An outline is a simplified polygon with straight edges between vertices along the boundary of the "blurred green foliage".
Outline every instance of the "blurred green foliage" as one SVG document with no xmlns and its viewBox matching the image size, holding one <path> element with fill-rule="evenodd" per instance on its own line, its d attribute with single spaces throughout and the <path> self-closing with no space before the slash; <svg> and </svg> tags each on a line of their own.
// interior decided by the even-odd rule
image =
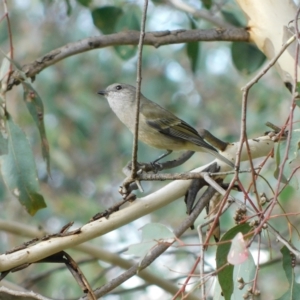
<svg viewBox="0 0 300 300">
<path fill-rule="evenodd" d="M 43 227 L 50 232 L 55 232 L 67 222 L 75 220 L 77 225 L 84 224 L 94 215 L 121 200 L 118 188 L 123 179 L 122 168 L 131 158 L 132 136 L 114 115 L 105 100 L 97 95 L 97 91 L 114 82 L 123 82 L 136 85 L 136 46 L 119 46 L 93 50 L 68 58 L 46 69 L 37 75 L 33 85 L 43 101 L 45 116 L 45 127 L 50 148 L 51 166 L 51 176 L 47 176 L 47 167 L 42 155 L 40 135 L 22 99 L 22 90 L 19 85 L 7 94 L 7 109 L 28 137 L 33 150 L 41 186 L 41 192 L 45 199 L 48 207 L 38 212 L 32 219 L 10 194 L 5 191 L 4 183 L 0 181 L 0 217 Z M 142 91 L 145 96 L 159 103 L 196 127 L 204 127 L 223 140 L 234 141 L 239 140 L 242 95 L 241 89 L 253 76 L 253 72 L 260 68 L 264 60 L 254 46 L 221 42 L 170 45 L 157 48 L 145 46 L 143 52 Z M 104 1 L 88 0 L 66 1 L 52 0 L 44 1 L 14 0 L 8 2 L 11 21 L 15 60 L 22 65 L 29 63 L 54 49 L 78 40 L 101 34 L 107 34 L 128 29 L 138 29 L 141 12 L 141 4 L 134 1 Z M 247 126 L 249 137 L 256 137 L 266 131 L 265 122 L 270 121 L 281 127 L 288 115 L 290 95 L 283 85 L 275 70 L 270 70 L 251 91 L 249 97 Z M 92 241 L 114 252 L 139 240 L 138 228 L 151 221 L 175 227 L 186 216 L 183 200 L 178 202 L 117 230 L 112 234 Z M 146 31 L 171 30 L 181 28 L 208 28 L 212 25 L 201 19 L 194 19 L 160 1 L 149 2 Z M 35 285 L 35 290 L 49 297 L 60 298 L 79 297 L 82 293 L 71 276 L 64 271 L 46 279 L 47 287 L 41 282 Z M 240 24 L 240 11 L 232 0 L 227 2 L 222 9 L 225 19 L 232 24 Z M 151 161 L 160 155 L 161 151 L 139 144 L 139 161 Z M 210 156 L 195 154 L 193 158 L 175 171 L 186 171 L 210 160 Z M 33 272 L 37 273 L 47 269 L 46 265 L 32 267 L 10 276 L 17 283 Z M 22 242 L 24 238 L 3 234 L 5 242 L 1 243 L 1 250 L 5 251 Z M 5 23 L 2 19 L 0 34 L 1 48 L 6 54 L 9 50 L 9 42 Z M 99 262 L 85 266 L 87 274 L 100 273 L 106 266 Z M 228 211 L 221 219 L 222 232 L 228 230 L 233 223 Z M 98 279 L 96 286 L 109 280 L 121 272 L 114 269 Z M 188 273 L 195 260 L 178 254 L 185 266 L 183 271 Z M 150 193 L 166 183 L 144 183 L 146 193 Z M 214 7 L 214 1 L 205 0 L 196 4 L 209 9 Z M 153 269 L 158 273 L 165 264 L 162 258 Z M 190 241 L 198 242 L 196 233 L 192 232 Z M 166 276 L 174 277 L 174 272 L 164 269 Z M 258 178 L 258 187 L 264 186 L 265 182 Z M 54 292 L 52 287 L 60 284 L 62 288 Z M 267 176 L 271 176 L 275 167 L 271 166 Z M 121 295 L 120 299 L 133 299 L 126 295 Z M 203 222 L 204 213 L 195 224 Z M 294 197 L 294 189 L 288 196 Z M 192 248 L 191 253 L 199 251 Z"/>
</svg>

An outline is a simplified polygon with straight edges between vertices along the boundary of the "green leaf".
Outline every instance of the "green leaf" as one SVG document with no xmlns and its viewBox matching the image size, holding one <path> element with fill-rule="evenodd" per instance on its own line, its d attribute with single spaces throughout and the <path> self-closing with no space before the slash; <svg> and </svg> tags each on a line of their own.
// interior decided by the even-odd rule
<svg viewBox="0 0 300 300">
<path fill-rule="evenodd" d="M 226 21 L 234 26 L 238 27 L 242 27 L 243 26 L 236 16 L 232 12 L 226 11 L 221 11 L 221 12 L 223 16 Z"/>
<path fill-rule="evenodd" d="M 89 6 L 92 2 L 92 0 L 77 0 L 77 2 L 83 6 L 88 7 L 89 7 Z"/>
<path fill-rule="evenodd" d="M 287 177 L 288 179 L 291 173 L 291 169 L 296 168 L 298 167 L 299 163 L 299 158 L 300 136 L 300 130 L 297 129 L 292 131 L 291 141 L 290 142 L 290 146 L 288 150 L 288 160 L 284 168 L 283 175 L 281 179 L 282 184 L 283 183 L 287 183 Z M 279 172 L 279 168 L 286 151 L 286 143 L 287 142 L 284 141 L 277 143 L 275 154 L 276 162 L 276 169 L 274 173 L 274 178 L 278 179 Z M 297 177 L 295 176 L 293 177 L 294 181 L 295 181 Z"/>
<path fill-rule="evenodd" d="M 297 82 L 296 89 L 297 94 L 298 92 L 298 99 L 300 95 L 300 82 Z"/>
<path fill-rule="evenodd" d="M 300 82 L 297 82 L 296 88 L 296 92 L 297 94 L 295 100 L 295 102 L 298 107 L 300 106 Z"/>
<path fill-rule="evenodd" d="M 117 52 L 118 56 L 124 60 L 127 60 L 131 58 L 135 55 L 137 50 L 136 46 L 130 45 L 125 45 L 123 46 L 116 46 L 114 47 L 116 52 Z"/>
<path fill-rule="evenodd" d="M 21 67 L 15 60 L 11 59 L 10 55 L 10 51 L 8 54 L 5 54 L 0 48 L 0 52 L 4 55 L 4 58 L 1 65 L 0 74 L 1 91 L 3 94 L 6 90 L 7 86 L 7 77 L 9 70 L 10 64 L 12 64 L 19 72 L 19 76 L 24 79 L 26 78 L 25 72 L 21 70 Z M 2 96 L 0 100 L 4 100 L 2 98 Z"/>
<path fill-rule="evenodd" d="M 163 239 L 173 239 L 175 238 L 174 234 L 169 228 L 162 224 L 158 223 L 149 223 L 142 227 L 142 240 L 153 240 L 157 241 Z"/>
<path fill-rule="evenodd" d="M 195 73 L 197 68 L 197 64 L 199 59 L 199 50 L 200 46 L 199 42 L 190 42 L 192 43 L 187 43 L 186 49 L 190 62 L 193 73 Z M 193 19 L 190 18 L 190 23 L 191 29 L 195 29 L 197 28 L 195 23 Z"/>
<path fill-rule="evenodd" d="M 281 152 L 283 152 L 279 149 L 283 148 L 281 146 L 282 143 L 279 142 L 276 148 L 275 156 L 276 164 L 276 168 L 273 175 L 278 181 L 279 177 L 280 169 L 281 157 Z M 285 184 L 289 182 L 288 181 L 284 174 L 285 173 L 283 173 L 280 179 L 280 182 L 285 183 Z"/>
<path fill-rule="evenodd" d="M 34 215 L 39 209 L 46 207 L 46 205 L 42 195 L 38 194 L 39 186 L 34 158 L 28 141 L 24 133 L 13 121 L 11 117 L 7 114 L 6 126 L 8 137 L 8 154 L 4 155 L 0 157 L 2 175 L 5 183 L 14 196 L 16 196 L 22 205 L 24 205 L 30 215 Z"/>
<path fill-rule="evenodd" d="M 2 61 L 2 63 L 0 69 L 0 79 L 1 85 L 3 80 L 7 80 L 7 76 L 9 72 L 10 62 L 10 60 L 5 57 L 4 57 Z M 5 56 L 10 57 L 10 53 L 9 53 Z"/>
<path fill-rule="evenodd" d="M 48 174 L 50 174 L 50 161 L 49 146 L 48 141 L 46 135 L 44 123 L 44 112 L 43 103 L 39 95 L 38 94 L 29 83 L 23 82 L 22 81 L 23 89 L 23 98 L 31 115 L 35 122 L 38 128 L 40 134 L 41 142 L 42 154 L 45 161 L 46 161 L 47 169 Z"/>
<path fill-rule="evenodd" d="M 259 51 L 257 47 L 252 44 L 247 43 L 243 42 L 233 42 L 231 46 L 231 53 L 233 62 L 235 66 L 239 71 L 244 73 L 246 74 L 250 74 L 254 72 L 260 67 L 261 67 L 264 62 L 266 58 L 264 54 L 260 51 Z"/>
<path fill-rule="evenodd" d="M 247 260 L 240 266 L 238 266 L 234 267 L 233 278 L 235 279 L 233 284 L 234 284 L 233 296 L 232 299 L 244 299 L 243 296 L 248 286 L 241 290 L 239 288 L 239 282 L 237 282 L 236 278 L 243 278 L 245 282 L 252 282 L 255 277 L 256 267 L 253 257 L 250 252 Z M 260 298 L 253 298 L 258 300 Z"/>
<path fill-rule="evenodd" d="M 165 225 L 157 223 L 150 223 L 142 227 L 142 239 L 141 243 L 131 245 L 128 247 L 128 251 L 125 252 L 125 254 L 129 254 L 134 255 L 141 258 L 145 257 L 151 250 L 154 247 L 159 243 L 171 243 L 175 241 L 175 237 L 172 231 L 169 230 Z"/>
<path fill-rule="evenodd" d="M 279 298 L 276 299 L 279 300 L 295 300 L 299 299 L 300 291 L 300 284 L 295 281 L 296 273 L 295 275 L 294 269 L 292 266 L 292 259 L 290 251 L 285 245 L 280 251 L 281 251 L 283 257 L 282 262 L 283 268 L 290 286 L 287 292 Z"/>
<path fill-rule="evenodd" d="M 102 31 L 103 34 L 110 34 L 116 32 L 115 26 L 116 26 L 118 19 L 122 16 L 123 12 L 122 9 L 114 6 L 105 6 L 92 10 L 92 17 L 94 24 L 98 29 Z"/>
<path fill-rule="evenodd" d="M 294 187 L 293 187 L 289 185 L 285 186 L 281 191 L 279 197 L 281 201 L 287 201 L 291 200 L 296 191 L 295 191 Z"/>
<path fill-rule="evenodd" d="M 70 0 L 65 0 L 67 8 L 67 15 L 70 16 L 72 11 L 72 7 L 70 3 Z"/>
<path fill-rule="evenodd" d="M 153 241 L 146 241 L 139 243 L 130 245 L 128 248 L 129 249 L 125 252 L 123 253 L 126 255 L 133 255 L 142 259 L 148 254 L 155 245 L 157 245 L 157 242 Z"/>
<path fill-rule="evenodd" d="M 203 4 L 206 9 L 210 9 L 212 5 L 212 0 L 201 0 Z"/>
<path fill-rule="evenodd" d="M 1 132 L 0 134 L 0 156 L 3 155 L 7 154 L 8 152 L 8 140 L 5 138 L 4 137 Z"/>
<path fill-rule="evenodd" d="M 252 282 L 255 276 L 256 268 L 256 266 L 252 255 L 250 253 L 249 257 L 246 262 L 243 263 L 240 267 L 236 267 L 234 268 L 233 277 L 235 279 L 239 278 L 243 278 L 245 283 L 246 282 Z M 239 284 L 236 279 L 233 284 L 234 284 L 234 288 L 233 293 L 231 297 L 232 300 L 235 299 L 246 299 L 242 297 L 245 293 L 245 291 L 248 286 L 246 285 L 243 289 L 239 289 Z M 213 293 L 213 300 L 224 300 L 224 296 L 223 298 L 222 293 L 221 287 L 218 281 L 217 280 Z M 259 299 L 257 296 L 255 299 Z"/>
<path fill-rule="evenodd" d="M 120 17 L 116 25 L 116 31 L 133 30 L 140 30 L 140 11 L 132 7 L 132 9 L 130 9 L 124 14 Z M 136 54 L 137 48 L 136 46 L 132 45 L 122 45 L 120 46 L 116 46 L 114 47 L 117 53 L 123 60 L 127 60 L 134 56 Z"/>
<path fill-rule="evenodd" d="M 221 244 L 225 241 L 230 241 L 239 232 L 245 234 L 249 232 L 252 228 L 247 224 L 241 224 L 232 228 L 223 235 L 218 246 L 216 254 L 216 259 L 217 269 L 223 268 L 220 272 L 219 270 L 218 277 L 219 283 L 222 289 L 223 297 L 224 295 L 225 300 L 230 300 L 232 294 L 234 289 L 233 275 L 234 267 L 233 265 L 229 265 L 224 268 L 223 267 L 227 264 L 227 256 L 231 247 L 231 243 L 227 243 Z"/>
<path fill-rule="evenodd" d="M 10 52 L 7 54 L 5 54 L 0 48 L 0 52 L 4 55 L 7 60 L 9 60 L 20 73 L 20 74 L 24 80 L 26 77 L 26 75 L 24 71 L 22 71 L 22 66 L 14 60 L 10 58 Z"/>
</svg>

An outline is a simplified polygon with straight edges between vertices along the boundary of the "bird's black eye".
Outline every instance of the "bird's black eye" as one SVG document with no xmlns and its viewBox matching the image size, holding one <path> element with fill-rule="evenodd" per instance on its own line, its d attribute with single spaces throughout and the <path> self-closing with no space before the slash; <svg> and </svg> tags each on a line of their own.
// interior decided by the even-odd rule
<svg viewBox="0 0 300 300">
<path fill-rule="evenodd" d="M 117 85 L 116 88 L 116 90 L 121 90 L 122 88 L 122 86 L 121 85 Z"/>
</svg>

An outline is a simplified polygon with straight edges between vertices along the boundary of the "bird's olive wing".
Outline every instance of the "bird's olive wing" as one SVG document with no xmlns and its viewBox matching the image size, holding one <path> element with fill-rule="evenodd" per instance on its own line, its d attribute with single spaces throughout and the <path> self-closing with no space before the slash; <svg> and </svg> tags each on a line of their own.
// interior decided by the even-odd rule
<svg viewBox="0 0 300 300">
<path fill-rule="evenodd" d="M 161 133 L 175 139 L 179 139 L 183 140 L 188 141 L 197 145 L 217 152 L 215 148 L 214 148 L 203 140 L 203 139 L 195 129 L 187 123 L 177 117 L 157 104 L 149 101 L 146 105 L 142 105 L 140 113 L 144 116 L 146 121 L 148 125 L 156 129 Z"/>
</svg>

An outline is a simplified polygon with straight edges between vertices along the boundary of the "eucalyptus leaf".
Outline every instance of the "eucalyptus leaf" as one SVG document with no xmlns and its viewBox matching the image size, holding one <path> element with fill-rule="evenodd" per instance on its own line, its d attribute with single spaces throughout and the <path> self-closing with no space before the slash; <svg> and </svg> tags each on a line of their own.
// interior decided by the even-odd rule
<svg viewBox="0 0 300 300">
<path fill-rule="evenodd" d="M 241 72 L 246 74 L 250 74 L 254 72 L 260 68 L 265 61 L 266 59 L 265 55 L 255 46 L 253 44 L 242 42 L 233 42 L 231 46 L 231 53 L 233 62 L 236 68 Z"/>
<path fill-rule="evenodd" d="M 216 254 L 216 259 L 217 269 L 221 269 L 218 273 L 218 280 L 221 287 L 223 296 L 224 296 L 225 300 L 230 300 L 234 290 L 233 274 L 234 270 L 234 265 L 227 265 L 227 256 L 230 250 L 231 243 L 221 243 L 230 241 L 232 239 L 240 232 L 244 234 L 248 233 L 252 228 L 246 223 L 242 224 L 236 226 L 232 228 L 223 235 L 218 246 Z"/>
<path fill-rule="evenodd" d="M 0 132 L 0 156 L 3 155 L 7 154 L 8 152 L 8 139 L 4 138 L 4 137 Z"/>
<path fill-rule="evenodd" d="M 67 15 L 70 16 L 72 11 L 72 7 L 70 1 L 71 0 L 65 0 L 65 1 L 67 8 Z"/>
<path fill-rule="evenodd" d="M 128 251 L 125 252 L 125 254 L 129 254 L 134 255 L 141 258 L 145 257 L 157 244 L 162 243 L 171 243 L 175 241 L 175 237 L 173 232 L 164 225 L 159 223 L 149 223 L 151 224 L 147 224 L 141 228 L 142 232 L 142 240 L 140 243 L 131 245 L 128 247 Z"/>
<path fill-rule="evenodd" d="M 115 26 L 116 26 L 118 19 L 122 16 L 123 12 L 121 8 L 113 6 L 106 6 L 98 8 L 97 8 L 93 10 L 92 11 L 91 13 L 94 24 L 98 29 L 102 31 L 103 34 L 110 34 L 116 32 Z"/>
<path fill-rule="evenodd" d="M 6 126 L 8 137 L 8 154 L 0 156 L 1 170 L 4 181 L 7 187 L 26 209 L 30 215 L 34 215 L 38 210 L 46 207 L 46 205 L 43 196 L 38 193 L 39 189 L 39 183 L 38 181 L 34 158 L 28 141 L 22 130 L 13 121 L 11 117 L 7 113 L 6 120 Z"/>
<path fill-rule="evenodd" d="M 140 30 L 140 13 L 137 9 L 133 7 L 133 8 L 129 10 L 119 18 L 117 23 L 116 26 L 116 31 L 118 32 L 126 30 Z M 135 55 L 137 50 L 137 46 L 131 45 L 122 45 L 120 46 L 116 46 L 114 47 L 117 53 L 123 60 L 127 60 L 129 59 Z"/>
<path fill-rule="evenodd" d="M 189 42 L 191 43 L 187 43 L 186 49 L 190 62 L 192 71 L 195 73 L 197 69 L 197 65 L 199 58 L 199 52 L 200 46 L 199 42 Z M 195 29 L 197 28 L 194 20 L 192 19 L 190 19 L 190 23 L 191 29 Z"/>
<path fill-rule="evenodd" d="M 232 12 L 226 11 L 221 11 L 222 14 L 225 20 L 229 23 L 237 27 L 241 27 L 243 26 L 237 17 Z"/>
<path fill-rule="evenodd" d="M 92 2 L 92 0 L 77 0 L 77 2 L 83 6 L 88 7 L 89 7 L 89 6 Z"/>
<path fill-rule="evenodd" d="M 285 272 L 285 274 L 289 284 L 289 287 L 287 291 L 281 297 L 276 299 L 277 300 L 295 300 L 299 299 L 300 291 L 300 284 L 296 282 L 296 276 L 294 267 L 292 265 L 292 259 L 290 251 L 285 245 L 280 251 L 281 251 L 283 257 L 282 258 L 282 265 Z"/>
<path fill-rule="evenodd" d="M 210 9 L 212 5 L 212 0 L 201 0 L 201 1 L 206 9 Z"/>
<path fill-rule="evenodd" d="M 296 168 L 299 163 L 299 156 L 300 134 L 300 129 L 292 130 L 292 134 L 288 151 L 288 160 L 284 168 L 282 176 L 280 180 L 283 183 L 288 183 L 288 182 L 287 177 L 288 179 L 291 173 L 291 168 Z M 279 177 L 279 169 L 286 152 L 286 142 L 284 141 L 280 141 L 276 146 L 275 153 L 276 165 L 276 169 L 274 173 L 274 176 L 277 180 Z M 294 180 L 296 180 L 297 177 L 294 177 Z M 289 182 L 290 185 L 292 183 L 290 182 Z"/>
<path fill-rule="evenodd" d="M 35 122 L 40 134 L 41 142 L 42 154 L 45 161 L 46 161 L 47 169 L 48 174 L 50 174 L 50 162 L 49 145 L 46 134 L 44 123 L 44 110 L 43 103 L 39 95 L 38 94 L 29 83 L 23 82 L 22 81 L 23 89 L 23 98 L 30 113 L 32 117 Z"/>
</svg>

